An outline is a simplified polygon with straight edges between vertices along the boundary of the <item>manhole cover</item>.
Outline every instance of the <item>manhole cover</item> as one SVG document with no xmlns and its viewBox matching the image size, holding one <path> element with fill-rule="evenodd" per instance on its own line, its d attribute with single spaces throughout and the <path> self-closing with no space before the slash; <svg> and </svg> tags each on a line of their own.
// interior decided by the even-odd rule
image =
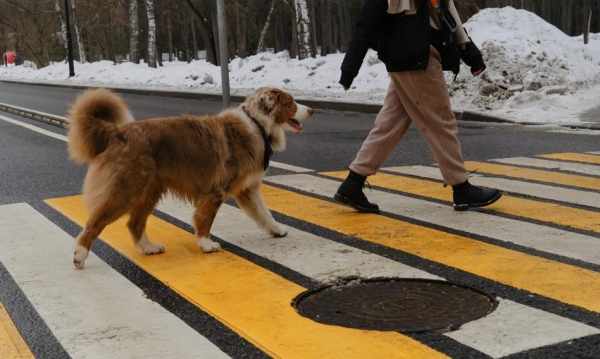
<svg viewBox="0 0 600 359">
<path fill-rule="evenodd" d="M 301 315 L 321 323 L 361 329 L 404 332 L 447 331 L 457 329 L 463 324 L 484 316 L 493 311 L 497 304 L 494 298 L 476 289 L 443 281 L 416 279 L 386 278 L 365 280 L 355 279 L 345 279 L 336 284 L 303 293 L 293 300 L 293 305 Z"/>
</svg>

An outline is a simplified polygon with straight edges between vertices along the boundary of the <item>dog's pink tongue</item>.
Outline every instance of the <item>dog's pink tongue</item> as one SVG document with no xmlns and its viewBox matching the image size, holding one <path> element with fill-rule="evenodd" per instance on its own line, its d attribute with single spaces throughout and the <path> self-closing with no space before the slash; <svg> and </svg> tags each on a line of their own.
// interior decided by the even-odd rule
<svg viewBox="0 0 600 359">
<path fill-rule="evenodd" d="M 293 128 L 297 130 L 297 133 L 302 131 L 303 130 L 303 126 L 297 120 L 293 119 L 289 119 L 288 122 L 289 125 L 293 127 Z"/>
</svg>

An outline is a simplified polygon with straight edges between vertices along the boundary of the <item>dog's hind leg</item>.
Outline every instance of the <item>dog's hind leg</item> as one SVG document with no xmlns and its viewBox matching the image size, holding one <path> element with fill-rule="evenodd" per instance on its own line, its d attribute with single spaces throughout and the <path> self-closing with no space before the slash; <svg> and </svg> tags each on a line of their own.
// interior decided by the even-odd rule
<svg viewBox="0 0 600 359">
<path fill-rule="evenodd" d="M 118 201 L 111 201 L 109 200 L 96 206 L 89 212 L 91 213 L 85 227 L 76 239 L 76 243 L 75 248 L 73 262 L 77 269 L 83 269 L 85 261 L 89 255 L 89 251 L 93 243 L 105 227 L 118 219 L 126 212 L 127 207 Z"/>
<path fill-rule="evenodd" d="M 220 250 L 221 248 L 220 244 L 211 240 L 210 237 L 210 231 L 218 210 L 223 202 L 223 195 L 211 194 L 197 200 L 195 203 L 195 210 L 193 218 L 196 234 L 197 245 L 205 252 L 214 252 Z"/>
<path fill-rule="evenodd" d="M 127 225 L 130 232 L 132 240 L 138 252 L 146 254 L 156 254 L 164 252 L 164 245 L 160 243 L 152 243 L 147 236 L 145 230 L 148 218 L 157 204 L 160 197 L 160 192 L 151 194 L 147 194 L 144 199 L 134 205 L 129 212 L 130 216 Z"/>
<path fill-rule="evenodd" d="M 267 206 L 266 206 L 259 189 L 261 185 L 256 185 L 248 188 L 235 196 L 235 199 L 238 204 L 251 219 L 256 222 L 258 226 L 266 231 L 275 237 L 283 237 L 287 235 L 287 230 L 283 226 L 276 222 Z"/>
</svg>

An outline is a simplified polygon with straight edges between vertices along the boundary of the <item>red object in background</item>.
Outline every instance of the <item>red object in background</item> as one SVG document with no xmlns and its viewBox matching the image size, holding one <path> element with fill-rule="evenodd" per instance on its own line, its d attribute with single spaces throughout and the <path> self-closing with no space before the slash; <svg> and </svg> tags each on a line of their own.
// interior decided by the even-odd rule
<svg viewBox="0 0 600 359">
<path fill-rule="evenodd" d="M 3 59 L 5 59 L 7 65 L 8 64 L 15 64 L 16 52 L 14 51 L 8 51 L 10 52 L 5 52 Z"/>
</svg>

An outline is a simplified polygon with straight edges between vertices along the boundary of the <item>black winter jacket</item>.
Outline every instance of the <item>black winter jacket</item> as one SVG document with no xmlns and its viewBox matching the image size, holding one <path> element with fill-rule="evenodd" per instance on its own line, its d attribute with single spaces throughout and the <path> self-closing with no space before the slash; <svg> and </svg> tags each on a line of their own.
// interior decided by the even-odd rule
<svg viewBox="0 0 600 359">
<path fill-rule="evenodd" d="M 342 73 L 340 83 L 348 88 L 358 73 L 368 49 L 371 48 L 377 51 L 379 59 L 384 63 L 388 72 L 394 72 L 418 70 L 425 70 L 428 64 L 430 49 L 430 30 L 429 9 L 426 0 L 416 0 L 417 14 L 407 15 L 403 12 L 398 14 L 387 14 L 388 0 L 366 0 L 362 8 L 356 28 L 341 67 Z"/>
</svg>

